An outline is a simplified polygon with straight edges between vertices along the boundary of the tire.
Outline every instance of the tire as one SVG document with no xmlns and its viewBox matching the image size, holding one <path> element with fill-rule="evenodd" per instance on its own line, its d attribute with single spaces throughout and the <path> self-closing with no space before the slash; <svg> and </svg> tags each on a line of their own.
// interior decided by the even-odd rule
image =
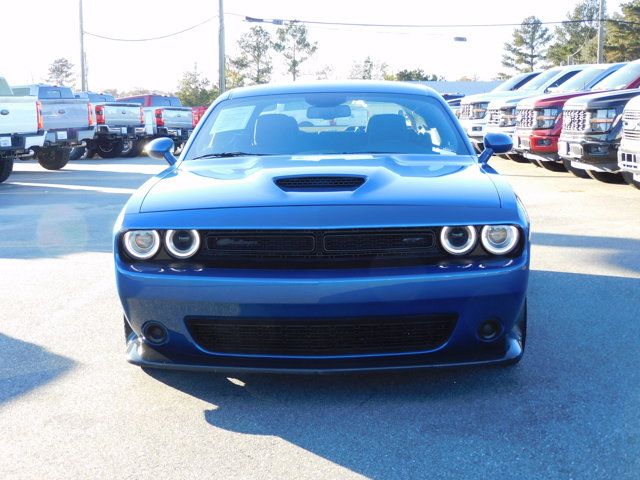
<svg viewBox="0 0 640 480">
<path fill-rule="evenodd" d="M 39 149 L 37 155 L 38 163 L 44 168 L 48 170 L 60 170 L 68 163 L 71 149 L 66 148 L 61 148 L 57 149 Z"/>
<path fill-rule="evenodd" d="M 69 159 L 71 161 L 79 160 L 80 159 L 84 156 L 87 151 L 86 147 L 85 147 L 79 146 L 81 147 L 76 147 L 72 148 L 70 152 Z"/>
<path fill-rule="evenodd" d="M 141 140 L 131 141 L 131 146 L 125 154 L 124 151 L 122 155 L 128 158 L 136 157 L 141 155 L 143 149 L 146 143 L 145 141 Z"/>
<path fill-rule="evenodd" d="M 520 362 L 525 352 L 526 343 L 527 335 L 527 321 L 528 317 L 527 308 L 527 302 L 526 299 L 521 316 L 518 321 L 517 326 L 519 330 L 521 338 L 521 346 L 522 350 L 521 354 L 517 357 L 508 361 L 504 362 L 503 366 L 512 366 Z"/>
<path fill-rule="evenodd" d="M 622 173 L 603 172 L 588 170 L 588 175 L 592 178 L 601 182 L 611 184 L 622 184 L 626 182 L 621 174 Z"/>
<path fill-rule="evenodd" d="M 507 154 L 506 156 L 511 160 L 517 163 L 530 163 L 529 159 L 525 158 L 523 155 L 519 154 Z"/>
<path fill-rule="evenodd" d="M 586 170 L 573 167 L 570 160 L 563 160 L 563 164 L 567 171 L 571 173 L 577 177 L 585 179 L 589 179 L 591 178 Z"/>
<path fill-rule="evenodd" d="M 115 158 L 121 155 L 124 148 L 124 142 L 121 140 L 99 140 L 95 142 L 95 148 L 97 153 L 101 158 L 106 159 Z"/>
<path fill-rule="evenodd" d="M 626 183 L 638 189 L 640 189 L 640 181 L 637 181 L 633 179 L 633 174 L 629 172 L 621 172 L 621 174 Z"/>
<path fill-rule="evenodd" d="M 540 161 L 541 166 L 545 169 L 550 171 L 557 172 L 565 172 L 567 171 L 564 165 L 563 164 L 552 161 Z"/>
<path fill-rule="evenodd" d="M 14 160 L 11 156 L 6 158 L 0 158 L 0 183 L 1 183 L 8 179 L 11 174 L 13 170 Z"/>
</svg>

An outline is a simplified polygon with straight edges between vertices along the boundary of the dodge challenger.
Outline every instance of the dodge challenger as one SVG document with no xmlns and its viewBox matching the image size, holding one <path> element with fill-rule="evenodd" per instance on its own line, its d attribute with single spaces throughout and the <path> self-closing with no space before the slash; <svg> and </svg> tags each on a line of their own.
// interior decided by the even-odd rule
<svg viewBox="0 0 640 480">
<path fill-rule="evenodd" d="M 145 183 L 127 202 L 114 226 L 114 252 L 117 288 L 123 309 L 127 361 L 145 367 L 222 371 L 330 372 L 517 363 L 524 353 L 527 320 L 526 297 L 529 269 L 529 222 L 524 206 L 505 180 L 488 163 L 492 154 L 509 152 L 512 140 L 500 133 L 486 134 L 483 153 L 476 154 L 446 102 L 433 90 L 417 84 L 386 82 L 319 83 L 259 86 L 231 90 L 220 96 L 203 117 L 177 159 L 170 138 L 155 139 L 148 147 L 150 157 L 167 160 L 168 168 Z"/>
</svg>

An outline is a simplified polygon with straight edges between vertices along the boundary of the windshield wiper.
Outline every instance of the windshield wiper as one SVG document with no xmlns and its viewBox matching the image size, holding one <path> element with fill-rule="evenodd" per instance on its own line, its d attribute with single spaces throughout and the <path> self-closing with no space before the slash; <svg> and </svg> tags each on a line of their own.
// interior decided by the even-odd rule
<svg viewBox="0 0 640 480">
<path fill-rule="evenodd" d="M 233 151 L 235 152 L 230 152 L 212 153 L 199 156 L 195 157 L 189 160 L 194 160 L 210 158 L 225 158 L 245 156 L 262 156 L 268 154 L 260 153 L 252 153 L 237 151 Z"/>
</svg>

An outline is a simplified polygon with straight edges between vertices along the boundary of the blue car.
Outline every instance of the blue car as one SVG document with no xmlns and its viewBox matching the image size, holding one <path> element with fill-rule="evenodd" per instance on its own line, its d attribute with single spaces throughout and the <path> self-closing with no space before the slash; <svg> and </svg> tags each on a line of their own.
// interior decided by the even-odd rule
<svg viewBox="0 0 640 480">
<path fill-rule="evenodd" d="M 527 320 L 526 297 L 529 269 L 529 221 L 524 207 L 507 182 L 488 165 L 490 154 L 510 151 L 511 139 L 501 134 L 486 135 L 484 152 L 477 156 L 453 114 L 439 94 L 422 85 L 388 82 L 351 82 L 258 86 L 233 90 L 220 96 L 200 122 L 178 160 L 174 157 L 171 139 L 156 139 L 147 149 L 152 158 L 165 158 L 170 167 L 143 185 L 127 202 L 114 227 L 114 251 L 117 286 L 123 309 L 128 362 L 145 367 L 223 371 L 321 372 L 400 369 L 443 366 L 517 363 L 524 352 Z"/>
</svg>

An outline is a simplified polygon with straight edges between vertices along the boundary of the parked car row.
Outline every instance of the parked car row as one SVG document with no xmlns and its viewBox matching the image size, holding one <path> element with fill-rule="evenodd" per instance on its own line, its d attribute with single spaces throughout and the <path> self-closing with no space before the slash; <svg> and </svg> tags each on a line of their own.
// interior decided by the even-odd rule
<svg viewBox="0 0 640 480">
<path fill-rule="evenodd" d="M 80 158 L 85 152 L 98 155 L 103 158 L 112 158 L 122 155 L 137 156 L 149 140 L 161 137 L 171 137 L 177 148 L 186 142 L 196 123 L 191 107 L 183 107 L 177 97 L 151 94 L 115 99 L 112 95 L 92 92 L 73 92 L 69 87 L 40 84 L 10 86 L 4 78 L 0 77 L 0 183 L 6 180 L 12 172 L 15 159 L 34 155 L 42 167 L 49 170 L 58 170 L 64 167 L 70 159 Z"/>
<path fill-rule="evenodd" d="M 513 136 L 513 149 L 505 156 L 517 162 L 530 162 L 552 171 L 569 171 L 580 178 L 592 178 L 608 183 L 628 183 L 640 188 L 640 170 L 636 154 L 640 149 L 634 142 L 640 143 L 640 105 L 636 102 L 628 103 L 640 94 L 640 60 L 628 63 L 606 64 L 557 67 L 538 73 L 521 87 L 509 92 L 491 92 L 462 99 L 458 115 L 467 134 L 478 150 L 482 149 L 482 140 L 485 133 L 498 132 Z"/>
</svg>

